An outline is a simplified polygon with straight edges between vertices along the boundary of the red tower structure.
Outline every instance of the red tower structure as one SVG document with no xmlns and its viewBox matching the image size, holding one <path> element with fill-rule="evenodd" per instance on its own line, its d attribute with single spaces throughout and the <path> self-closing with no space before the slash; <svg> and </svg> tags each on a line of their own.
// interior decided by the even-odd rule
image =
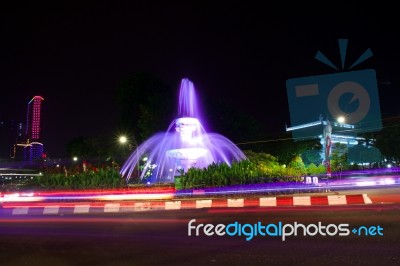
<svg viewBox="0 0 400 266">
<path fill-rule="evenodd" d="M 41 142 L 41 108 L 43 97 L 39 96 L 34 96 L 28 104 L 27 114 L 26 133 L 26 143 L 24 149 L 24 160 L 31 162 L 38 159 L 42 158 L 43 154 L 43 145 Z"/>
</svg>

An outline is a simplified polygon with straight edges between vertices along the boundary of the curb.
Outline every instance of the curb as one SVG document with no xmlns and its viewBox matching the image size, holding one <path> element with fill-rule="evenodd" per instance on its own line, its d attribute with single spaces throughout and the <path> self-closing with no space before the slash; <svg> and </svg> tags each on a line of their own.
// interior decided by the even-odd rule
<svg viewBox="0 0 400 266">
<path fill-rule="evenodd" d="M 25 203 L 5 204 L 2 210 L 3 214 L 8 215 L 49 215 L 72 214 L 107 213 L 120 213 L 155 210 L 178 210 L 208 208 L 231 208 L 254 207 L 284 207 L 297 206 L 327 206 L 367 204 L 373 203 L 366 194 L 357 194 L 355 195 L 342 195 L 308 196 L 272 197 L 221 199 L 198 199 L 158 201 L 126 201 L 108 203 L 104 202 L 59 203 L 33 203 L 29 205 Z"/>
</svg>

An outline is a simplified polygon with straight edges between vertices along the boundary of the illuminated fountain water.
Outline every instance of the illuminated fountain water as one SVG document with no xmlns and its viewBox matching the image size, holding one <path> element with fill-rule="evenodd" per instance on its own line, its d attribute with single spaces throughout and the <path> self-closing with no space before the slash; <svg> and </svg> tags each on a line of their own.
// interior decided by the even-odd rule
<svg viewBox="0 0 400 266">
<path fill-rule="evenodd" d="M 137 147 L 127 160 L 121 169 L 120 174 L 128 180 L 133 176 L 139 176 L 140 180 L 170 182 L 174 182 L 174 177 L 179 175 L 191 168 L 205 168 L 211 164 L 227 163 L 230 166 L 232 162 L 246 159 L 244 153 L 232 142 L 227 138 L 217 133 L 207 133 L 204 128 L 200 120 L 195 90 L 192 82 L 186 78 L 181 81 L 179 95 L 178 118 L 171 123 L 166 132 L 156 133 Z"/>
</svg>

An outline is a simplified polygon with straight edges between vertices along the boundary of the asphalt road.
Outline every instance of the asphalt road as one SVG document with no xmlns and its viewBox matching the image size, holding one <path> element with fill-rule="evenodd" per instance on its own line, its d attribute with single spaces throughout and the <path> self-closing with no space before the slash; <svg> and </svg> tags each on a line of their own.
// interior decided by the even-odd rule
<svg viewBox="0 0 400 266">
<path fill-rule="evenodd" d="M 340 206 L 253 208 L 230 208 L 169 211 L 148 211 L 122 214 L 43 216 L 4 217 L 0 219 L 0 265 L 170 265 L 400 265 L 400 204 L 383 204 Z M 281 223 L 294 225 L 294 221 L 306 225 L 320 223 L 324 225 L 346 223 L 350 230 L 361 226 L 382 228 L 382 235 L 368 236 L 351 233 L 347 236 L 323 236 L 319 235 L 313 236 L 289 236 L 283 241 L 281 236 L 256 236 L 247 241 L 245 236 L 216 236 L 207 236 L 199 229 L 199 236 L 194 236 L 196 231 L 192 229 L 192 235 L 188 237 L 188 222 L 196 218 L 195 226 L 200 223 L 213 225 L 222 224 L 226 225 L 237 222 L 243 225 L 247 223 L 254 224 L 260 222 L 264 225 Z"/>
</svg>

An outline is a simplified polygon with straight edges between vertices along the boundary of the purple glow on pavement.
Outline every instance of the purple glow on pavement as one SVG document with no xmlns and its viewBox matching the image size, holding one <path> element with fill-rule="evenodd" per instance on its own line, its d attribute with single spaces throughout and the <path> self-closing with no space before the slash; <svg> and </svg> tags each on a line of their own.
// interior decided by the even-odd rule
<svg viewBox="0 0 400 266">
<path fill-rule="evenodd" d="M 208 196 L 219 195 L 263 193 L 272 193 L 276 194 L 293 193 L 295 194 L 302 193 L 327 192 L 335 190 L 341 190 L 356 189 L 361 187 L 366 188 L 393 187 L 400 187 L 400 175 L 367 176 L 362 176 L 339 179 L 319 179 L 318 183 L 314 183 L 308 184 L 304 182 L 276 182 L 255 184 L 243 185 L 238 185 L 216 188 L 204 188 L 196 190 L 180 190 L 176 192 L 176 197 L 197 195 Z"/>
</svg>

